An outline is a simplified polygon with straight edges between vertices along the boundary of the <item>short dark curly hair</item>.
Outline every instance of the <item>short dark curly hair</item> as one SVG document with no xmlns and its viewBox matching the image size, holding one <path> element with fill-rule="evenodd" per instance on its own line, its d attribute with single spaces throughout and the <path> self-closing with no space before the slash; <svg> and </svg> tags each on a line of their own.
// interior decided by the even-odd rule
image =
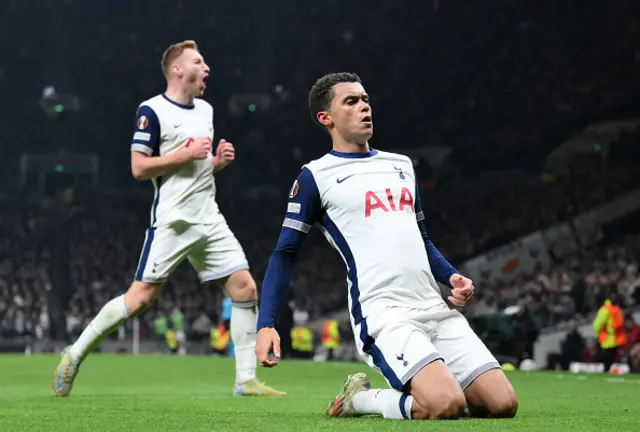
<svg viewBox="0 0 640 432">
<path fill-rule="evenodd" d="M 362 83 L 360 78 L 356 73 L 342 72 L 337 73 L 332 73 L 325 75 L 316 81 L 309 92 L 308 101 L 311 116 L 315 123 L 324 128 L 324 126 L 318 121 L 317 114 L 320 112 L 328 110 L 334 96 L 333 87 L 337 84 L 345 82 L 350 83 Z"/>
</svg>

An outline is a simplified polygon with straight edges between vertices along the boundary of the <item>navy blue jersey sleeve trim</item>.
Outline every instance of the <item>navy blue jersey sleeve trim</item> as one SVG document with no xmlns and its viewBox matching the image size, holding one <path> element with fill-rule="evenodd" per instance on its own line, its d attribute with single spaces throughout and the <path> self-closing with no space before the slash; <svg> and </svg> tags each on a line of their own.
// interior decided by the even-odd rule
<svg viewBox="0 0 640 432">
<path fill-rule="evenodd" d="M 321 202 L 318 187 L 310 170 L 305 166 L 290 190 L 285 218 L 276 247 L 270 258 L 262 286 L 257 330 L 267 327 L 274 327 L 276 316 L 284 298 L 289 290 L 294 267 L 298 253 L 310 229 L 322 216 Z"/>
<path fill-rule="evenodd" d="M 450 287 L 450 279 L 452 275 L 459 273 L 448 261 L 435 246 L 427 234 L 424 218 L 424 212 L 421 203 L 418 186 L 416 183 L 415 198 L 415 205 L 416 217 L 419 228 L 424 241 L 430 266 L 434 277 L 437 281 Z"/>
<path fill-rule="evenodd" d="M 270 258 L 262 286 L 258 321 L 257 326 L 258 331 L 262 328 L 275 326 L 275 319 L 283 300 L 290 288 L 290 284 L 295 263 L 297 259 L 298 252 L 307 234 L 302 232 L 283 227 L 275 249 Z"/>
<path fill-rule="evenodd" d="M 137 111 L 133 130 L 133 134 L 131 146 L 131 151 L 141 152 L 150 155 L 159 154 L 160 134 L 160 124 L 157 116 L 154 110 L 150 107 L 146 105 L 141 105 Z"/>
</svg>

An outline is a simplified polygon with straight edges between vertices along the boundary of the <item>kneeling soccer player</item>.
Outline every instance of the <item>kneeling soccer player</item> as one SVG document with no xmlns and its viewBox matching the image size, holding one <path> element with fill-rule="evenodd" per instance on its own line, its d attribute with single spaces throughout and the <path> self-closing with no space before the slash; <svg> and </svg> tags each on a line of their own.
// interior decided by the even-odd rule
<svg viewBox="0 0 640 432">
<path fill-rule="evenodd" d="M 350 375 L 341 391 L 327 408 L 327 415 L 338 417 L 373 414 L 396 419 L 442 419 L 459 417 L 468 409 L 470 415 L 481 417 L 514 417 L 518 404 L 514 390 L 494 357 L 470 327 L 467 321 L 458 311 L 450 309 L 443 299 L 436 281 L 452 286 L 451 303 L 463 307 L 474 294 L 473 282 L 459 274 L 436 248 L 427 235 L 412 161 L 406 156 L 370 149 L 368 141 L 373 135 L 372 111 L 368 96 L 357 75 L 349 73 L 325 75 L 314 84 L 308 97 L 312 117 L 330 133 L 334 148 L 326 155 L 305 165 L 292 187 L 281 233 L 275 250 L 270 259 L 263 286 L 256 349 L 257 358 L 265 367 L 276 366 L 279 355 L 279 337 L 274 328 L 274 319 L 288 286 L 297 253 L 310 227 L 317 223 L 331 245 L 340 252 L 347 267 L 349 308 L 358 351 L 368 364 L 383 375 L 392 389 L 371 389 L 368 377 L 364 374 Z M 272 348 L 276 358 L 268 357 Z"/>
</svg>

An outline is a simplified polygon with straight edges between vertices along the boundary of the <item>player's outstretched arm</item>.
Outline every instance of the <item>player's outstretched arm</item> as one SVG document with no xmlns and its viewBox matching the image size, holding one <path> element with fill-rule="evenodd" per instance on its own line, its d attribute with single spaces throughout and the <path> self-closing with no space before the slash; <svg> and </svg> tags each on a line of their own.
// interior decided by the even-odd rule
<svg viewBox="0 0 640 432">
<path fill-rule="evenodd" d="M 302 232 L 296 231 L 287 227 L 283 227 L 276 247 L 270 258 L 262 286 L 257 327 L 258 335 L 256 345 L 256 354 L 260 363 L 266 367 L 276 366 L 280 357 L 279 336 L 275 329 L 275 319 L 279 309 L 290 287 L 290 283 L 298 252 L 306 235 Z M 269 357 L 272 352 L 274 357 Z"/>
<path fill-rule="evenodd" d="M 260 363 L 266 367 L 276 366 L 280 356 L 279 347 L 279 337 L 274 328 L 276 315 L 290 287 L 290 283 L 296 259 L 301 246 L 312 225 L 318 220 L 321 213 L 321 204 L 318 189 L 312 174 L 307 168 L 303 168 L 290 191 L 287 211 L 276 247 L 270 258 L 263 283 L 260 299 L 260 305 L 257 328 L 258 332 L 256 347 L 256 354 Z M 274 357 L 270 358 L 271 349 Z"/>
</svg>

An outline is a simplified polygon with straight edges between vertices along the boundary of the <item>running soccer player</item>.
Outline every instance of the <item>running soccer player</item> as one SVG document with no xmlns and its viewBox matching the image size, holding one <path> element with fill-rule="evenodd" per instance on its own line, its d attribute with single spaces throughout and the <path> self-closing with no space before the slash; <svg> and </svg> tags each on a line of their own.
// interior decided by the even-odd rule
<svg viewBox="0 0 640 432">
<path fill-rule="evenodd" d="M 474 294 L 472 281 L 459 274 L 436 248 L 427 235 L 412 161 L 406 156 L 371 149 L 368 143 L 373 134 L 371 104 L 358 76 L 349 72 L 325 75 L 315 83 L 309 94 L 309 105 L 312 116 L 332 136 L 333 148 L 328 154 L 305 165 L 291 188 L 282 230 L 263 282 L 256 351 L 262 365 L 269 367 L 277 365 L 280 353 L 279 337 L 274 327 L 274 318 L 288 286 L 298 251 L 306 235 L 314 224 L 318 225 L 331 245 L 340 253 L 347 267 L 348 300 L 351 322 L 360 354 L 371 367 L 382 374 L 392 389 L 370 389 L 369 377 L 362 373 L 349 376 L 342 390 L 326 409 L 328 415 L 337 417 L 376 414 L 395 419 L 439 419 L 460 417 L 468 406 L 471 416 L 514 417 L 518 403 L 514 391 L 495 358 L 473 331 L 462 314 L 449 308 L 443 299 L 436 281 L 452 286 L 450 302 L 457 306 L 464 306 Z"/>
<path fill-rule="evenodd" d="M 228 226 L 215 201 L 215 186 L 213 173 L 227 167 L 234 159 L 234 146 L 229 142 L 220 139 L 215 156 L 212 155 L 213 121 L 213 107 L 199 97 L 203 95 L 209 70 L 194 41 L 186 41 L 169 46 L 162 57 L 162 69 L 167 81 L 167 92 L 141 103 L 137 111 L 131 147 L 131 166 L 134 177 L 139 180 L 152 180 L 155 190 L 150 222 L 133 282 L 126 293 L 108 302 L 85 329 L 76 342 L 65 350 L 53 378 L 53 389 L 58 396 L 68 396 L 82 361 L 103 338 L 127 320 L 139 314 L 152 302 L 171 273 L 183 260 L 188 259 L 197 272 L 201 282 L 214 281 L 224 287 L 233 301 L 230 328 L 235 345 L 236 367 L 235 395 L 271 396 L 285 394 L 264 385 L 256 377 L 255 343 L 257 314 L 256 289 L 243 249 Z"/>
</svg>

